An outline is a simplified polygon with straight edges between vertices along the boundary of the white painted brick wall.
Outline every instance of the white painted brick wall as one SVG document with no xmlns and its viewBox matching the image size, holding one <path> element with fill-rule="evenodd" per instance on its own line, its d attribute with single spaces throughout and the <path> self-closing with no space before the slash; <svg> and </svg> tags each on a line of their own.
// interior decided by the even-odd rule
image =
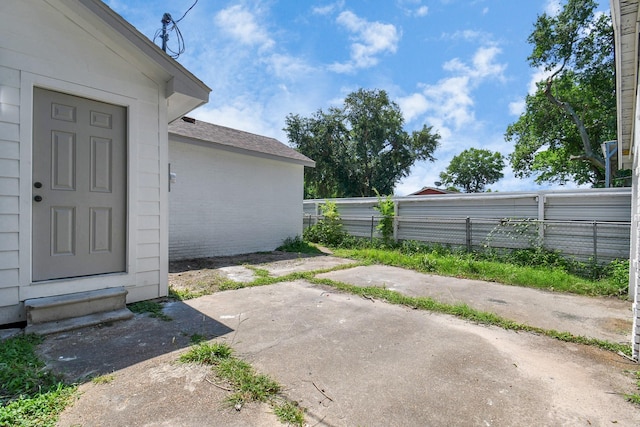
<svg viewBox="0 0 640 427">
<path fill-rule="evenodd" d="M 172 184 L 169 196 L 169 260 L 229 255 L 273 250 L 280 245 L 285 238 L 302 234 L 303 166 L 285 162 L 226 151 L 212 147 L 169 141 L 169 157 L 172 172 L 176 174 L 176 182 Z"/>
</svg>

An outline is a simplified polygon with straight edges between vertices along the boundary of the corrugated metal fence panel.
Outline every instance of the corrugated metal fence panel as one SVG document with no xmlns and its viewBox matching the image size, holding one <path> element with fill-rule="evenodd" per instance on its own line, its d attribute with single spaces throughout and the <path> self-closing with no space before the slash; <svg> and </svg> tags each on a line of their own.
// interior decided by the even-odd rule
<svg viewBox="0 0 640 427">
<path fill-rule="evenodd" d="M 398 215 L 396 219 L 398 240 L 412 240 L 478 249 L 485 248 L 525 248 L 542 243 L 547 249 L 557 250 L 583 261 L 596 260 L 601 263 L 629 257 L 630 239 L 631 189 L 586 189 L 580 190 L 528 193 L 505 193 L 458 195 L 439 195 L 395 198 Z M 335 199 L 346 231 L 355 236 L 368 238 L 381 236 L 376 229 L 380 216 L 374 207 L 377 203 L 377 198 Z M 305 201 L 305 227 L 316 222 L 315 205 L 323 200 Z M 544 204 L 543 212 L 546 218 L 538 218 L 540 202 Z"/>
<path fill-rule="evenodd" d="M 400 198 L 396 199 L 398 206 L 398 215 L 411 217 L 415 216 L 463 218 L 470 215 L 476 218 L 520 218 L 537 217 L 538 209 L 537 196 L 533 194 L 508 196 L 495 194 L 483 197 L 476 195 L 441 195 L 423 196 L 419 198 Z"/>
<path fill-rule="evenodd" d="M 544 204 L 545 208 L 544 219 L 549 220 L 586 220 L 609 221 L 630 221 L 631 211 L 631 196 L 630 192 L 611 191 L 612 192 L 604 192 L 580 194 L 550 194 L 545 196 Z"/>
<path fill-rule="evenodd" d="M 466 219 L 425 218 L 412 218 L 398 217 L 398 231 L 397 236 L 398 240 L 412 240 L 456 246 L 466 246 Z"/>
</svg>

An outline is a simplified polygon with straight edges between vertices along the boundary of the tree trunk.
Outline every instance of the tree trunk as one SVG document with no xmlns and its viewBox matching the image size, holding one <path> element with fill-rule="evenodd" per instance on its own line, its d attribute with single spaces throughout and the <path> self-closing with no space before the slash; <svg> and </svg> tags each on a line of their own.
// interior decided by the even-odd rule
<svg viewBox="0 0 640 427">
<path fill-rule="evenodd" d="M 554 74 L 547 79 L 544 93 L 551 103 L 565 111 L 577 127 L 582 141 L 584 151 L 584 155 L 578 156 L 572 156 L 570 160 L 583 160 L 588 162 L 595 167 L 598 171 L 605 168 L 604 162 L 598 157 L 596 157 L 593 151 L 590 139 L 583 122 L 569 103 L 560 101 L 554 97 L 551 90 L 553 81 Z"/>
</svg>

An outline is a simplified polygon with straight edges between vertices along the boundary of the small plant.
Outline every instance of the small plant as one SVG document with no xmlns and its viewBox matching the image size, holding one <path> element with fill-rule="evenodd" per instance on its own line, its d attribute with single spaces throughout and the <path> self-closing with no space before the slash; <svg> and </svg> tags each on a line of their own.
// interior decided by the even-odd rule
<svg viewBox="0 0 640 427">
<path fill-rule="evenodd" d="M 141 301 L 134 303 L 128 305 L 129 310 L 133 312 L 138 314 L 147 313 L 152 317 L 157 318 L 164 321 L 169 321 L 174 320 L 170 317 L 163 313 L 163 305 L 156 301 Z"/>
<path fill-rule="evenodd" d="M 340 245 L 347 235 L 343 228 L 340 215 L 335 202 L 327 201 L 320 207 L 323 217 L 318 223 L 307 228 L 303 234 L 304 239 L 311 242 L 324 244 L 334 246 Z"/>
<path fill-rule="evenodd" d="M 627 400 L 637 405 L 640 405 L 640 394 L 636 393 L 632 393 L 630 394 L 626 394 L 624 395 Z M 636 383 L 638 389 L 640 392 L 640 371 L 636 371 L 635 373 Z"/>
<path fill-rule="evenodd" d="M 392 242 L 394 235 L 395 204 L 390 195 L 388 195 L 383 199 L 382 197 L 376 189 L 374 190 L 377 196 L 378 202 L 374 209 L 381 213 L 381 217 L 376 228 L 381 234 L 385 244 Z"/>
<path fill-rule="evenodd" d="M 294 238 L 289 237 L 284 240 L 281 246 L 275 250 L 286 252 L 296 253 L 313 254 L 318 254 L 322 253 L 319 249 L 305 241 L 299 236 L 295 236 Z"/>
<path fill-rule="evenodd" d="M 209 344 L 200 344 L 191 348 L 188 352 L 180 356 L 180 362 L 193 362 L 202 364 L 215 365 L 219 364 L 221 360 L 230 358 L 233 352 L 232 348 L 223 343 L 213 343 Z"/>
<path fill-rule="evenodd" d="M 105 374 L 93 378 L 91 383 L 98 384 L 108 384 L 114 381 L 116 377 L 115 374 Z"/>
<path fill-rule="evenodd" d="M 303 412 L 296 402 L 286 401 L 282 403 L 273 406 L 273 410 L 276 415 L 281 422 L 290 425 L 300 427 L 304 426 L 305 421 Z"/>
<path fill-rule="evenodd" d="M 247 363 L 234 357 L 232 348 L 224 343 L 205 343 L 196 345 L 180 357 L 180 362 L 190 362 L 211 365 L 216 375 L 229 384 L 234 391 L 226 400 L 236 408 L 240 408 L 244 403 L 252 401 L 269 402 L 281 422 L 302 426 L 304 422 L 304 418 L 299 408 L 297 414 L 286 404 L 276 404 L 276 398 L 282 387 L 267 375 L 259 374 Z"/>
<path fill-rule="evenodd" d="M 207 340 L 205 336 L 200 334 L 195 333 L 190 336 L 190 343 L 195 344 L 199 344 Z"/>
</svg>

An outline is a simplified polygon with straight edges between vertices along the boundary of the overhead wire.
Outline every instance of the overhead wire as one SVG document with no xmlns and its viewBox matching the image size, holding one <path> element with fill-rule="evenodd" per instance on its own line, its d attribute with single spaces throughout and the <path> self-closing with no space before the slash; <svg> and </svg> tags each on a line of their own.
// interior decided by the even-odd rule
<svg viewBox="0 0 640 427">
<path fill-rule="evenodd" d="M 162 20 L 163 24 L 163 27 L 157 30 L 154 35 L 153 42 L 155 43 L 158 38 L 162 39 L 164 36 L 165 40 L 162 40 L 164 49 L 172 58 L 177 59 L 185 50 L 186 46 L 181 32 L 177 24 L 179 22 L 184 19 L 187 15 L 195 6 L 199 2 L 196 0 L 185 12 L 180 19 L 176 20 L 173 19 L 169 13 L 165 13 Z M 171 49 L 168 44 L 169 32 L 175 31 L 177 43 L 177 49 Z M 167 24 L 171 24 L 171 26 L 167 26 Z"/>
</svg>

